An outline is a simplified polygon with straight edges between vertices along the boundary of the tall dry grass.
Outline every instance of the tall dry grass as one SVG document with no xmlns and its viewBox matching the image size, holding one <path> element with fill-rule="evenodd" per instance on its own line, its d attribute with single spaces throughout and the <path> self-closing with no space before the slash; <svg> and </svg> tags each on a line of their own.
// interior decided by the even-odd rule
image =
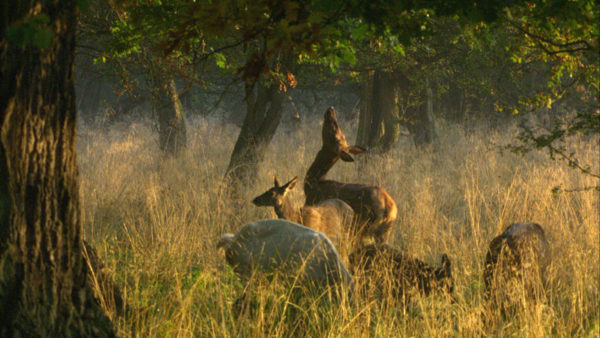
<svg viewBox="0 0 600 338">
<path fill-rule="evenodd" d="M 391 243 L 432 264 L 439 264 L 439 255 L 446 252 L 451 258 L 457 303 L 435 296 L 418 300 L 407 309 L 396 306 L 393 301 L 380 303 L 360 299 L 352 305 L 315 305 L 308 300 L 296 305 L 276 286 L 267 286 L 255 296 L 256 310 L 237 317 L 231 306 L 244 289 L 214 246 L 223 232 L 234 232 L 248 221 L 275 216 L 270 209 L 254 207 L 249 200 L 270 186 L 274 173 L 282 180 L 303 176 L 320 145 L 320 129 L 316 121 L 292 133 L 279 132 L 272 144 L 254 187 L 239 187 L 239 194 L 244 198 L 234 205 L 225 198 L 221 180 L 239 129 L 203 119 L 190 120 L 188 149 L 181 158 L 166 161 L 158 156 L 157 140 L 149 122 L 137 122 L 125 127 L 114 126 L 105 130 L 82 126 L 79 133 L 78 148 L 85 233 L 114 273 L 134 311 L 117 320 L 119 333 L 124 336 L 463 336 L 598 336 L 600 328 L 600 254 L 599 195 L 593 191 L 552 194 L 552 188 L 558 185 L 569 188 L 593 185 L 598 182 L 538 152 L 524 157 L 498 151 L 496 145 L 508 143 L 516 133 L 515 127 L 497 131 L 482 130 L 468 136 L 457 126 L 439 121 L 440 140 L 438 146 L 418 151 L 405 139 L 387 157 L 371 157 L 369 164 L 338 163 L 328 176 L 340 181 L 376 184 L 385 187 L 398 204 L 399 216 L 390 239 Z M 525 310 L 515 315 L 488 321 L 482 315 L 484 309 L 482 271 L 484 257 L 489 241 L 507 225 L 521 220 L 540 223 L 549 235 L 554 261 L 549 273 L 550 287 L 546 303 L 527 305 Z M 599 167 L 598 139 L 569 139 L 570 147 L 582 161 Z M 297 188 L 292 197 L 299 205 L 303 200 L 302 189 Z M 355 126 L 341 123 L 351 140 Z"/>
</svg>

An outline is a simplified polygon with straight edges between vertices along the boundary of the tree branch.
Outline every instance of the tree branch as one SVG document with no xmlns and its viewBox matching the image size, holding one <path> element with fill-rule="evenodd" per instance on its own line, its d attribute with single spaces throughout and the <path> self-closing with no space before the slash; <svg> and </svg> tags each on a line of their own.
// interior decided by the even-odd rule
<svg viewBox="0 0 600 338">
<path fill-rule="evenodd" d="M 554 55 L 562 53 L 572 53 L 585 50 L 591 50 L 592 48 L 590 44 L 586 41 L 581 39 L 579 40 L 562 43 L 554 41 L 549 38 L 543 36 L 532 32 L 523 27 L 517 22 L 513 20 L 508 20 L 508 22 L 511 26 L 530 38 L 534 39 L 543 51 L 550 55 Z M 558 50 L 551 50 L 542 44 L 544 43 L 559 48 Z M 573 46 L 579 46 L 577 47 L 571 47 Z"/>
</svg>

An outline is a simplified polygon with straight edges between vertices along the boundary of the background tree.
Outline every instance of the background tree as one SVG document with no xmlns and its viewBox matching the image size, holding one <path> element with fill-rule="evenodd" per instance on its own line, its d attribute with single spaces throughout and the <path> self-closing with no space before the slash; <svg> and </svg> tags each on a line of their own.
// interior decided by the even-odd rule
<svg viewBox="0 0 600 338">
<path fill-rule="evenodd" d="M 408 129 L 417 145 L 426 144 L 435 138 L 434 110 L 451 119 L 472 125 L 475 120 L 494 119 L 492 125 L 532 106 L 546 107 L 569 82 L 561 75 L 576 69 L 585 79 L 577 82 L 593 83 L 593 70 L 587 69 L 587 76 L 577 64 L 593 65 L 593 57 L 573 58 L 575 54 L 597 50 L 597 28 L 592 19 L 597 17 L 597 9 L 589 0 L 572 4 L 556 4 L 520 1 L 507 5 L 491 1 L 478 2 L 477 6 L 433 1 L 419 3 L 326 1 L 254 1 L 192 2 L 172 0 L 151 3 L 131 0 L 117 2 L 116 10 L 120 18 L 111 30 L 120 54 L 131 55 L 165 52 L 170 58 L 155 57 L 158 61 L 169 60 L 166 74 L 184 77 L 181 65 L 196 66 L 206 60 L 214 60 L 227 76 L 240 79 L 230 94 L 244 96 L 236 102 L 245 102 L 245 119 L 238 118 L 242 127 L 227 169 L 227 176 L 237 182 L 252 179 L 280 121 L 288 90 L 294 86 L 302 67 L 319 65 L 339 72 L 334 77 L 341 78 L 350 72 L 352 80 L 363 79 L 358 141 L 374 150 L 387 151 L 397 140 L 402 124 Z M 164 130 L 177 130 L 182 123 L 165 124 Z M 594 121 L 594 115 L 586 114 L 580 121 Z M 584 85 L 586 92 L 593 94 L 594 85 Z M 159 88 L 172 88 L 167 80 Z M 167 117 L 161 121 L 178 121 Z M 175 101 L 168 106 L 179 107 Z M 549 86 L 537 86 L 545 81 Z"/>
<path fill-rule="evenodd" d="M 156 42 L 166 33 L 159 27 L 171 19 L 172 13 L 158 6 L 125 6 L 115 3 L 96 0 L 84 13 L 81 23 L 82 31 L 79 44 L 80 48 L 89 51 L 89 45 L 98 46 L 91 50 L 93 60 L 104 73 L 115 75 L 118 82 L 117 99 L 114 103 L 117 116 L 125 114 L 129 111 L 141 106 L 146 102 L 150 102 L 158 133 L 159 148 L 167 155 L 175 155 L 185 148 L 187 136 L 184 113 L 176 79 L 188 79 L 192 82 L 193 76 L 181 76 L 185 74 L 193 74 L 193 69 L 188 68 L 190 59 L 181 54 L 166 58 L 156 49 Z"/>
<path fill-rule="evenodd" d="M 191 46 L 198 39 L 207 40 L 207 36 L 215 37 L 232 36 L 233 44 L 212 50 L 222 50 L 230 46 L 240 46 L 251 47 L 244 65 L 238 69 L 244 83 L 248 111 L 226 173 L 235 183 L 255 177 L 258 165 L 280 119 L 280 113 L 262 119 L 262 111 L 273 112 L 279 110 L 280 95 L 267 94 L 263 97 L 277 99 L 268 102 L 269 108 L 257 109 L 254 98 L 259 96 L 261 90 L 254 87 L 263 83 L 260 79 L 262 73 L 281 90 L 293 87 L 296 81 L 289 69 L 290 65 L 280 60 L 290 58 L 292 64 L 309 60 L 336 68 L 343 62 L 355 63 L 356 55 L 352 39 L 360 39 L 367 34 L 377 37 L 395 37 L 399 35 L 407 42 L 413 37 L 422 35 L 421 23 L 428 18 L 430 7 L 441 6 L 436 1 L 423 5 L 387 3 L 357 3 L 346 1 L 331 2 L 325 1 L 300 1 L 292 0 L 275 2 L 267 1 L 240 1 L 212 3 L 194 3 L 178 9 L 179 16 L 172 33 L 164 44 L 167 52 L 190 50 Z M 398 134 L 390 131 L 388 135 Z"/>
<path fill-rule="evenodd" d="M 561 116 L 549 127 L 525 123 L 521 124 L 520 144 L 508 147 L 517 152 L 526 152 L 532 149 L 545 149 L 551 158 L 563 160 L 583 173 L 600 179 L 600 172 L 592 172 L 589 165 L 580 162 L 574 153 L 570 152 L 564 144 L 567 138 L 574 135 L 600 135 L 600 24 L 600 9 L 595 1 L 541 3 L 533 6 L 515 6 L 506 11 L 506 24 L 509 30 L 523 38 L 513 49 L 513 59 L 518 63 L 538 62 L 547 65 L 549 76 L 545 78 L 546 88 L 519 100 L 519 106 L 512 108 L 515 114 L 525 114 L 547 110 L 554 110 Z M 590 188 L 600 189 L 600 184 Z"/>
<path fill-rule="evenodd" d="M 87 268 L 82 252 L 82 230 L 80 222 L 78 175 L 75 151 L 75 102 L 73 80 L 76 14 L 76 3 L 71 1 L 5 1 L 0 6 L 2 17 L 0 24 L 0 77 L 3 81 L 0 96 L 0 170 L 2 174 L 0 220 L 0 294 L 0 336 L 114 336 L 112 325 L 101 309 L 87 283 Z"/>
</svg>

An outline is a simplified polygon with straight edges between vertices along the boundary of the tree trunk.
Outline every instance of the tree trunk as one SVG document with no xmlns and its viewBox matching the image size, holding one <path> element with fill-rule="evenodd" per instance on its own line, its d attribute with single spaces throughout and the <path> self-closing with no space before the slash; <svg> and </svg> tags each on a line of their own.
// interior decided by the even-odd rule
<svg viewBox="0 0 600 338">
<path fill-rule="evenodd" d="M 373 107 L 372 109 L 373 101 L 372 97 L 373 89 L 373 83 L 374 71 L 369 71 L 364 73 L 361 81 L 359 113 L 359 122 L 358 126 L 356 144 L 366 147 L 369 145 L 370 134 L 372 130 L 372 115 Z"/>
<path fill-rule="evenodd" d="M 252 89 L 247 91 L 248 108 L 247 113 L 230 159 L 226 175 L 233 181 L 230 183 L 247 183 L 253 181 L 257 175 L 258 171 L 258 166 L 263 159 L 269 144 L 273 137 L 280 122 L 282 116 L 286 93 L 280 90 L 277 84 L 272 84 L 267 86 L 259 84 L 257 90 L 256 99 L 252 99 L 253 94 L 248 95 Z"/>
<path fill-rule="evenodd" d="M 277 83 L 266 84 L 258 81 L 256 84 L 246 83 L 246 96 L 247 112 L 239 135 L 233 150 L 226 173 L 231 187 L 236 187 L 239 183 L 248 184 L 254 181 L 258 173 L 258 167 L 261 162 L 281 120 L 286 97 L 290 93 L 281 89 Z M 288 55 L 282 61 L 282 69 L 290 69 L 292 57 Z"/>
<path fill-rule="evenodd" d="M 414 142 L 417 147 L 421 147 L 432 142 L 436 137 L 435 128 L 433 118 L 433 94 L 428 78 L 425 82 L 425 86 L 418 97 L 412 98 L 411 88 L 413 87 L 408 78 L 403 75 L 400 83 L 400 87 L 403 94 L 402 107 L 402 120 L 412 136 Z"/>
<path fill-rule="evenodd" d="M 159 145 L 164 154 L 171 156 L 179 154 L 186 146 L 187 138 L 185 120 L 181 103 L 179 99 L 176 85 L 173 79 L 162 80 L 160 78 L 154 81 L 153 96 L 153 102 L 158 121 Z"/>
<path fill-rule="evenodd" d="M 82 250 L 82 228 L 80 222 L 78 176 L 75 148 L 76 113 L 73 80 L 74 38 L 76 19 L 76 2 L 55 0 L 37 1 L 12 0 L 3 2 L 0 29 L 0 76 L 2 80 L 0 94 L 0 170 L 3 174 L 0 193 L 2 205 L 0 220 L 0 286 L 0 336 L 115 336 L 112 324 L 102 311 L 87 283 L 87 269 Z M 40 13 L 48 16 L 50 23 L 45 27 L 53 31 L 49 47 L 41 48 L 30 45 L 22 48 L 6 38 L 6 29 L 19 23 L 27 14 Z M 24 29 L 41 29 L 33 26 Z"/>
<path fill-rule="evenodd" d="M 356 144 L 362 145 L 379 152 L 388 152 L 397 141 L 400 133 L 398 111 L 398 97 L 394 73 L 387 71 L 379 70 L 365 74 L 361 91 L 361 100 L 358 131 Z"/>
<path fill-rule="evenodd" d="M 382 136 L 379 141 L 379 146 L 384 153 L 389 151 L 398 140 L 400 132 L 398 101 L 397 81 L 393 72 L 382 72 L 375 83 L 375 92 L 374 94 L 376 102 L 375 109 L 381 111 L 381 124 L 383 128 Z"/>
</svg>

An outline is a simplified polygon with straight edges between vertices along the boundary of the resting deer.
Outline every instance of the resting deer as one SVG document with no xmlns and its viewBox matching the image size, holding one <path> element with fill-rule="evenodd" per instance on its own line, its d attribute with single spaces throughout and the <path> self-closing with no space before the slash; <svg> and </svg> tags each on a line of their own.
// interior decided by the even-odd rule
<svg viewBox="0 0 600 338">
<path fill-rule="evenodd" d="M 453 297 L 454 284 L 451 269 L 450 260 L 446 254 L 441 255 L 441 265 L 438 269 L 408 254 L 386 244 L 371 244 L 355 250 L 349 257 L 351 271 L 355 277 L 360 276 L 367 280 L 363 283 L 366 292 L 371 291 L 379 292 L 380 296 L 390 294 L 402 301 L 407 305 L 415 294 L 427 296 L 433 293 L 446 294 Z"/>
<path fill-rule="evenodd" d="M 524 295 L 533 300 L 538 300 L 543 298 L 546 281 L 545 274 L 551 260 L 550 247 L 543 228 L 537 223 L 516 223 L 506 228 L 504 232 L 491 241 L 485 260 L 484 279 L 486 290 L 485 296 L 490 301 L 492 306 L 500 306 L 504 311 L 519 303 L 519 299 Z"/>
<path fill-rule="evenodd" d="M 396 203 L 383 187 L 360 184 L 347 184 L 331 180 L 326 180 L 325 176 L 328 172 L 339 159 L 348 162 L 354 161 L 352 154 L 358 154 L 365 152 L 363 148 L 348 145 L 344 134 L 339 127 L 334 108 L 330 107 L 325 113 L 322 131 L 323 144 L 314 161 L 308 170 L 305 178 L 304 187 L 306 198 L 306 205 L 310 206 L 331 198 L 338 198 L 349 204 L 354 211 L 358 228 L 355 232 L 360 240 L 367 236 L 373 236 L 377 243 L 386 243 L 389 237 L 392 225 L 397 216 L 397 210 Z"/>
<path fill-rule="evenodd" d="M 352 220 L 354 213 L 351 207 L 346 203 L 339 199 L 328 199 L 314 206 L 306 206 L 301 208 L 293 206 L 287 195 L 295 186 L 298 178 L 295 177 L 287 183 L 281 186 L 275 176 L 274 181 L 274 186 L 262 194 L 253 199 L 253 203 L 257 206 L 273 206 L 278 218 L 298 223 L 317 231 L 324 233 L 336 246 L 339 246 L 343 232 L 348 230 L 349 225 Z"/>
</svg>

